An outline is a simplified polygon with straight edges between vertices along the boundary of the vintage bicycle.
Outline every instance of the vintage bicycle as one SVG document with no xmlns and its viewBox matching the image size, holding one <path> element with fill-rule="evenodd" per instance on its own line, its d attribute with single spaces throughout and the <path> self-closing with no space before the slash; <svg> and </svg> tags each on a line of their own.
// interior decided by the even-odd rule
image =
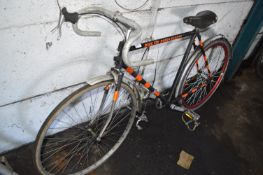
<svg viewBox="0 0 263 175">
<path fill-rule="evenodd" d="M 204 11 L 200 12 L 195 16 L 188 16 L 182 20 L 187 24 L 191 25 L 195 28 L 191 31 L 137 44 L 141 34 L 141 28 L 137 23 L 123 16 L 117 12 L 113 12 L 103 8 L 97 7 L 86 8 L 70 14 L 65 7 L 61 11 L 61 15 L 59 26 L 60 27 L 63 21 L 72 23 L 74 32 L 82 36 L 99 36 L 101 32 L 93 31 L 84 31 L 78 28 L 78 20 L 83 16 L 93 14 L 105 17 L 118 26 L 125 36 L 124 40 L 120 42 L 118 48 L 119 54 L 114 57 L 114 65 L 106 75 L 96 77 L 87 81 L 87 84 L 74 92 L 65 99 L 52 111 L 43 124 L 37 136 L 36 141 L 34 156 L 35 163 L 40 173 L 45 175 L 60 174 L 86 174 L 93 171 L 104 162 L 116 151 L 126 138 L 133 124 L 136 117 L 137 117 L 136 127 L 141 130 L 140 121 L 146 121 L 145 108 L 146 101 L 150 98 L 155 100 L 155 106 L 159 109 L 166 107 L 183 112 L 182 119 L 188 129 L 193 130 L 198 126 L 199 115 L 193 111 L 202 106 L 212 95 L 216 90 L 221 82 L 227 69 L 229 60 L 232 56 L 230 44 L 224 36 L 218 35 L 203 42 L 199 31 L 205 29 L 217 22 L 217 17 L 215 13 L 211 11 Z M 189 38 L 189 42 L 182 60 L 178 69 L 171 88 L 161 93 L 142 77 L 137 68 L 139 66 L 144 66 L 155 63 L 153 59 L 147 59 L 139 61 L 133 61 L 128 58 L 128 53 L 136 50 L 149 48 L 163 43 L 170 42 L 183 38 Z"/>
</svg>

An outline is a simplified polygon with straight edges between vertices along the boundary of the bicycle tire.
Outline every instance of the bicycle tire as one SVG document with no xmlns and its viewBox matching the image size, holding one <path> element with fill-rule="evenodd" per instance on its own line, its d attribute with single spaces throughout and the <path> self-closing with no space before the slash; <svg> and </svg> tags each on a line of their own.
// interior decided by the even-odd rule
<svg viewBox="0 0 263 175">
<path fill-rule="evenodd" d="M 87 85 L 74 92 L 65 99 L 52 111 L 43 124 L 37 136 L 35 145 L 34 156 L 34 162 L 39 172 L 46 175 L 59 174 L 66 174 L 83 175 L 91 172 L 103 163 L 116 151 L 127 136 L 131 128 L 134 121 L 137 101 L 132 89 L 127 84 L 122 83 L 119 93 L 119 97 L 116 103 L 112 120 L 100 141 L 95 140 L 104 124 L 108 114 L 110 113 L 110 108 L 114 91 L 114 80 L 108 80 L 110 81 L 101 82 L 91 86 Z M 97 105 L 103 101 L 103 97 L 107 94 L 103 105 Z M 106 93 L 105 87 L 110 87 Z M 68 129 L 63 125 L 69 125 Z M 83 118 L 83 114 L 88 116 Z M 109 149 L 107 145 L 109 145 L 112 144 Z M 90 108 L 86 108 L 88 104 Z M 71 118 L 76 117 L 72 121 Z M 54 132 L 55 125 L 57 127 Z"/>
<path fill-rule="evenodd" d="M 256 62 L 256 72 L 258 76 L 262 79 L 263 79 L 263 51 L 259 56 Z"/>
<path fill-rule="evenodd" d="M 195 110 L 199 108 L 207 102 L 214 93 L 219 86 L 223 79 L 228 66 L 229 61 L 232 56 L 231 46 L 227 39 L 221 36 L 222 37 L 217 37 L 209 40 L 204 43 L 204 50 L 206 54 L 207 58 L 204 57 L 199 46 L 192 55 L 189 60 L 190 60 L 186 66 L 181 79 L 179 91 L 180 96 L 182 101 L 181 101 L 183 106 L 188 109 Z M 220 57 L 216 63 L 221 63 L 219 67 L 215 64 L 215 60 L 218 55 L 223 56 L 220 60 Z M 205 58 L 207 60 L 208 66 L 206 66 Z"/>
</svg>

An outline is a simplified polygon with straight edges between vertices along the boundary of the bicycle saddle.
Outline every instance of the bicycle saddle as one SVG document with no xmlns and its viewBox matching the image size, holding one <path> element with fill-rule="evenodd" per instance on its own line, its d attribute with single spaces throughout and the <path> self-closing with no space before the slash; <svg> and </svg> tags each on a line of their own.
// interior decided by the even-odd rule
<svg viewBox="0 0 263 175">
<path fill-rule="evenodd" d="M 189 24 L 195 27 L 200 29 L 204 29 L 211 25 L 212 24 L 216 23 L 217 19 L 217 15 L 213 12 L 208 10 L 204 11 L 203 11 L 196 14 L 196 16 L 190 16 L 186 17 L 183 19 L 184 23 Z"/>
</svg>

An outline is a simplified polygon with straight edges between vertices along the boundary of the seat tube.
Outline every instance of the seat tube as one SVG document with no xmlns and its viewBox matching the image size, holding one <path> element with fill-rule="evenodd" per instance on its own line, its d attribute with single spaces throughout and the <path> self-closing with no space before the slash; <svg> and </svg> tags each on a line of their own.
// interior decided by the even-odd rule
<svg viewBox="0 0 263 175">
<path fill-rule="evenodd" d="M 195 30 L 194 28 L 193 33 L 190 38 L 187 48 L 185 52 L 182 60 L 176 75 L 174 81 L 173 80 L 172 90 L 171 90 L 169 95 L 168 102 L 169 103 L 171 102 L 172 98 L 174 95 L 176 89 L 178 85 L 179 79 L 181 76 L 181 75 L 186 63 L 188 60 L 189 55 L 194 42 L 196 37 L 196 28 Z"/>
</svg>

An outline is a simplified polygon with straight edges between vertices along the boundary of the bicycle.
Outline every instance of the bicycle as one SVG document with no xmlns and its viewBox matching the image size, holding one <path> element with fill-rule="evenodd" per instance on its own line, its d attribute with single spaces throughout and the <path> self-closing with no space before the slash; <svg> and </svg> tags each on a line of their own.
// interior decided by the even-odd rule
<svg viewBox="0 0 263 175">
<path fill-rule="evenodd" d="M 226 71 L 229 60 L 232 56 L 231 45 L 224 36 L 218 35 L 203 42 L 200 33 L 200 29 L 205 29 L 217 21 L 217 17 L 215 13 L 210 11 L 203 11 L 194 16 L 189 16 L 184 18 L 184 22 L 193 26 L 195 28 L 191 31 L 133 45 L 141 36 L 141 28 L 137 23 L 117 13 L 98 7 L 86 8 L 74 13 L 69 13 L 65 7 L 61 10 L 62 16 L 58 25 L 61 28 L 63 21 L 71 22 L 75 33 L 82 36 L 99 36 L 101 32 L 93 31 L 84 31 L 78 28 L 78 21 L 83 15 L 95 14 L 106 18 L 117 24 L 125 36 L 124 40 L 120 42 L 118 48 L 119 54 L 113 58 L 115 65 L 106 75 L 97 77 L 88 81 L 86 85 L 82 87 L 70 95 L 65 99 L 52 111 L 43 124 L 37 136 L 35 150 L 34 158 L 37 168 L 41 174 L 86 174 L 94 170 L 108 159 L 118 148 L 127 136 L 133 124 L 136 116 L 138 119 L 135 126 L 140 129 L 140 121 L 148 121 L 145 113 L 145 106 L 147 99 L 151 99 L 155 100 L 157 109 L 161 109 L 166 106 L 172 109 L 184 112 L 182 118 L 188 129 L 193 130 L 198 126 L 199 115 L 193 111 L 202 106 L 212 95 L 218 87 L 222 80 Z M 133 61 L 129 60 L 127 54 L 135 50 L 142 49 L 146 49 L 156 45 L 184 38 L 190 37 L 188 45 L 171 87 L 168 91 L 160 92 L 157 90 L 138 73 L 133 67 L 144 66 L 155 63 L 153 59 L 149 59 L 138 61 Z M 198 44 L 195 43 L 197 37 Z M 195 50 L 191 53 L 192 48 Z"/>
</svg>

